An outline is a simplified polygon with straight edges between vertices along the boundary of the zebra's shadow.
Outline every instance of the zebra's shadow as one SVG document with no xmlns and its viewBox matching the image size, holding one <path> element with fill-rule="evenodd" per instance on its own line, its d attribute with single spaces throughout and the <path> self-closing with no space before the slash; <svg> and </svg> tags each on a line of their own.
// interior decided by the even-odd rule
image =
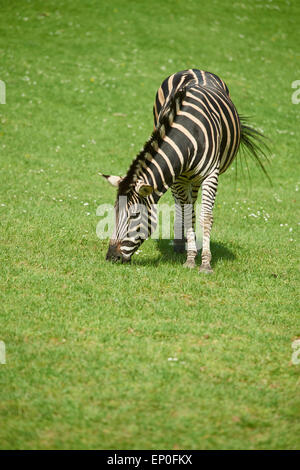
<svg viewBox="0 0 300 470">
<path fill-rule="evenodd" d="M 178 263 L 181 264 L 185 262 L 186 256 L 186 252 L 182 253 L 174 253 L 173 247 L 173 243 L 170 243 L 170 240 L 159 239 L 161 240 L 157 240 L 157 247 L 161 253 L 162 257 L 160 261 L 170 261 L 174 263 Z M 230 260 L 234 260 L 235 256 L 233 252 L 224 245 L 223 244 L 211 241 L 210 247 L 212 254 L 212 266 L 216 265 L 220 259 Z M 201 259 L 201 251 L 197 255 L 198 259 Z"/>
<path fill-rule="evenodd" d="M 160 263 L 173 264 L 183 264 L 186 259 L 186 252 L 182 253 L 176 253 L 174 252 L 172 240 L 164 239 L 157 239 L 156 242 L 156 246 L 160 253 L 159 257 L 155 259 L 142 259 L 136 260 L 136 263 L 142 265 L 148 264 L 155 265 L 159 265 Z M 211 263 L 213 268 L 220 260 L 227 260 L 232 261 L 237 258 L 234 253 L 228 248 L 223 244 L 211 241 L 211 245 L 212 261 Z M 201 251 L 197 254 L 198 264 L 200 263 L 201 255 Z"/>
</svg>

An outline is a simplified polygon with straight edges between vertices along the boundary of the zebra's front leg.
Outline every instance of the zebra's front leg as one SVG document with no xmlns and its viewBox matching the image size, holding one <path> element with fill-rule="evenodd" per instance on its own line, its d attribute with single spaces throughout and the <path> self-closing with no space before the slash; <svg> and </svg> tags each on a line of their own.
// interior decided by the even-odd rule
<svg viewBox="0 0 300 470">
<path fill-rule="evenodd" d="M 195 223 L 194 202 L 185 205 L 184 212 L 184 224 L 186 228 L 187 246 L 187 259 L 183 266 L 190 268 L 194 268 L 196 266 L 195 261 L 197 254 L 196 240 L 194 227 Z"/>
<path fill-rule="evenodd" d="M 200 272 L 207 273 L 212 273 L 211 262 L 210 239 L 210 235 L 213 222 L 213 209 L 217 190 L 218 182 L 218 177 L 219 171 L 217 168 L 210 176 L 206 178 L 202 185 L 202 197 L 201 216 L 200 216 L 203 234 L 202 249 L 202 263 L 199 269 Z"/>
<path fill-rule="evenodd" d="M 184 262 L 184 267 L 193 268 L 196 266 L 195 259 L 197 255 L 197 250 L 196 245 L 195 234 L 193 228 L 191 228 L 187 230 L 187 258 L 185 264 Z"/>
<path fill-rule="evenodd" d="M 185 249 L 185 238 L 184 234 L 183 213 L 183 209 L 180 204 L 176 203 L 175 206 L 175 211 L 174 232 L 174 243 L 173 245 L 175 254 L 176 253 L 184 253 Z"/>
<path fill-rule="evenodd" d="M 184 205 L 180 200 L 177 194 L 177 189 L 175 185 L 171 188 L 174 199 L 175 205 L 175 209 L 174 232 L 174 240 L 173 245 L 175 253 L 183 253 L 185 250 L 185 245 L 184 222 Z"/>
</svg>

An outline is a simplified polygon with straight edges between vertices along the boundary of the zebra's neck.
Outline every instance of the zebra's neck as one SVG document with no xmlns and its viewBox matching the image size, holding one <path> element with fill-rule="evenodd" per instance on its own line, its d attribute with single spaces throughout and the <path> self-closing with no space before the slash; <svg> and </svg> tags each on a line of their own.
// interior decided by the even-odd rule
<svg viewBox="0 0 300 470">
<path fill-rule="evenodd" d="M 183 169 L 184 165 L 184 157 L 181 151 L 171 136 L 174 121 L 186 93 L 186 90 L 179 90 L 170 100 L 168 105 L 160 115 L 159 120 L 159 124 L 136 158 L 132 163 L 125 177 L 119 185 L 119 195 L 126 194 L 135 183 L 140 179 L 152 186 L 156 195 L 160 197 L 171 186 Z"/>
<path fill-rule="evenodd" d="M 184 158 L 179 148 L 176 149 L 173 141 L 167 135 L 161 136 L 160 134 L 160 139 L 155 139 L 153 140 L 145 153 L 145 157 L 141 162 L 141 166 L 137 173 L 137 177 L 154 188 L 154 193 L 158 199 L 167 191 L 177 178 L 182 171 L 184 164 Z"/>
</svg>

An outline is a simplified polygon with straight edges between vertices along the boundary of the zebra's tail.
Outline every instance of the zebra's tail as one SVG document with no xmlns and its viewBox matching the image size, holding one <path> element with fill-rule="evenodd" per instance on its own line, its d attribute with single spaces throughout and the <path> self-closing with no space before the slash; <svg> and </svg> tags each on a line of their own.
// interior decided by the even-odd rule
<svg viewBox="0 0 300 470">
<path fill-rule="evenodd" d="M 261 169 L 269 181 L 272 187 L 272 182 L 270 177 L 265 167 L 265 163 L 269 163 L 269 159 L 268 156 L 270 152 L 269 148 L 266 142 L 266 137 L 261 133 L 248 125 L 248 118 L 243 116 L 239 116 L 241 128 L 240 147 L 245 155 L 249 155 Z"/>
</svg>

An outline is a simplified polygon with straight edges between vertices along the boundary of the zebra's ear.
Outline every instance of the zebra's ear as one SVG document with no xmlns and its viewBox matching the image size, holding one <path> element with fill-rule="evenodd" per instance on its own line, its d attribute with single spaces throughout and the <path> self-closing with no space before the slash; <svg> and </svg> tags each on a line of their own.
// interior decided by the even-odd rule
<svg viewBox="0 0 300 470">
<path fill-rule="evenodd" d="M 120 183 L 123 179 L 122 177 L 111 175 L 105 175 L 99 172 L 99 175 L 105 178 L 112 186 L 117 187 L 118 187 Z"/>
<path fill-rule="evenodd" d="M 145 183 L 141 181 L 137 181 L 135 188 L 136 192 L 142 197 L 146 197 L 153 193 L 154 188 L 150 185 L 146 184 Z"/>
</svg>

